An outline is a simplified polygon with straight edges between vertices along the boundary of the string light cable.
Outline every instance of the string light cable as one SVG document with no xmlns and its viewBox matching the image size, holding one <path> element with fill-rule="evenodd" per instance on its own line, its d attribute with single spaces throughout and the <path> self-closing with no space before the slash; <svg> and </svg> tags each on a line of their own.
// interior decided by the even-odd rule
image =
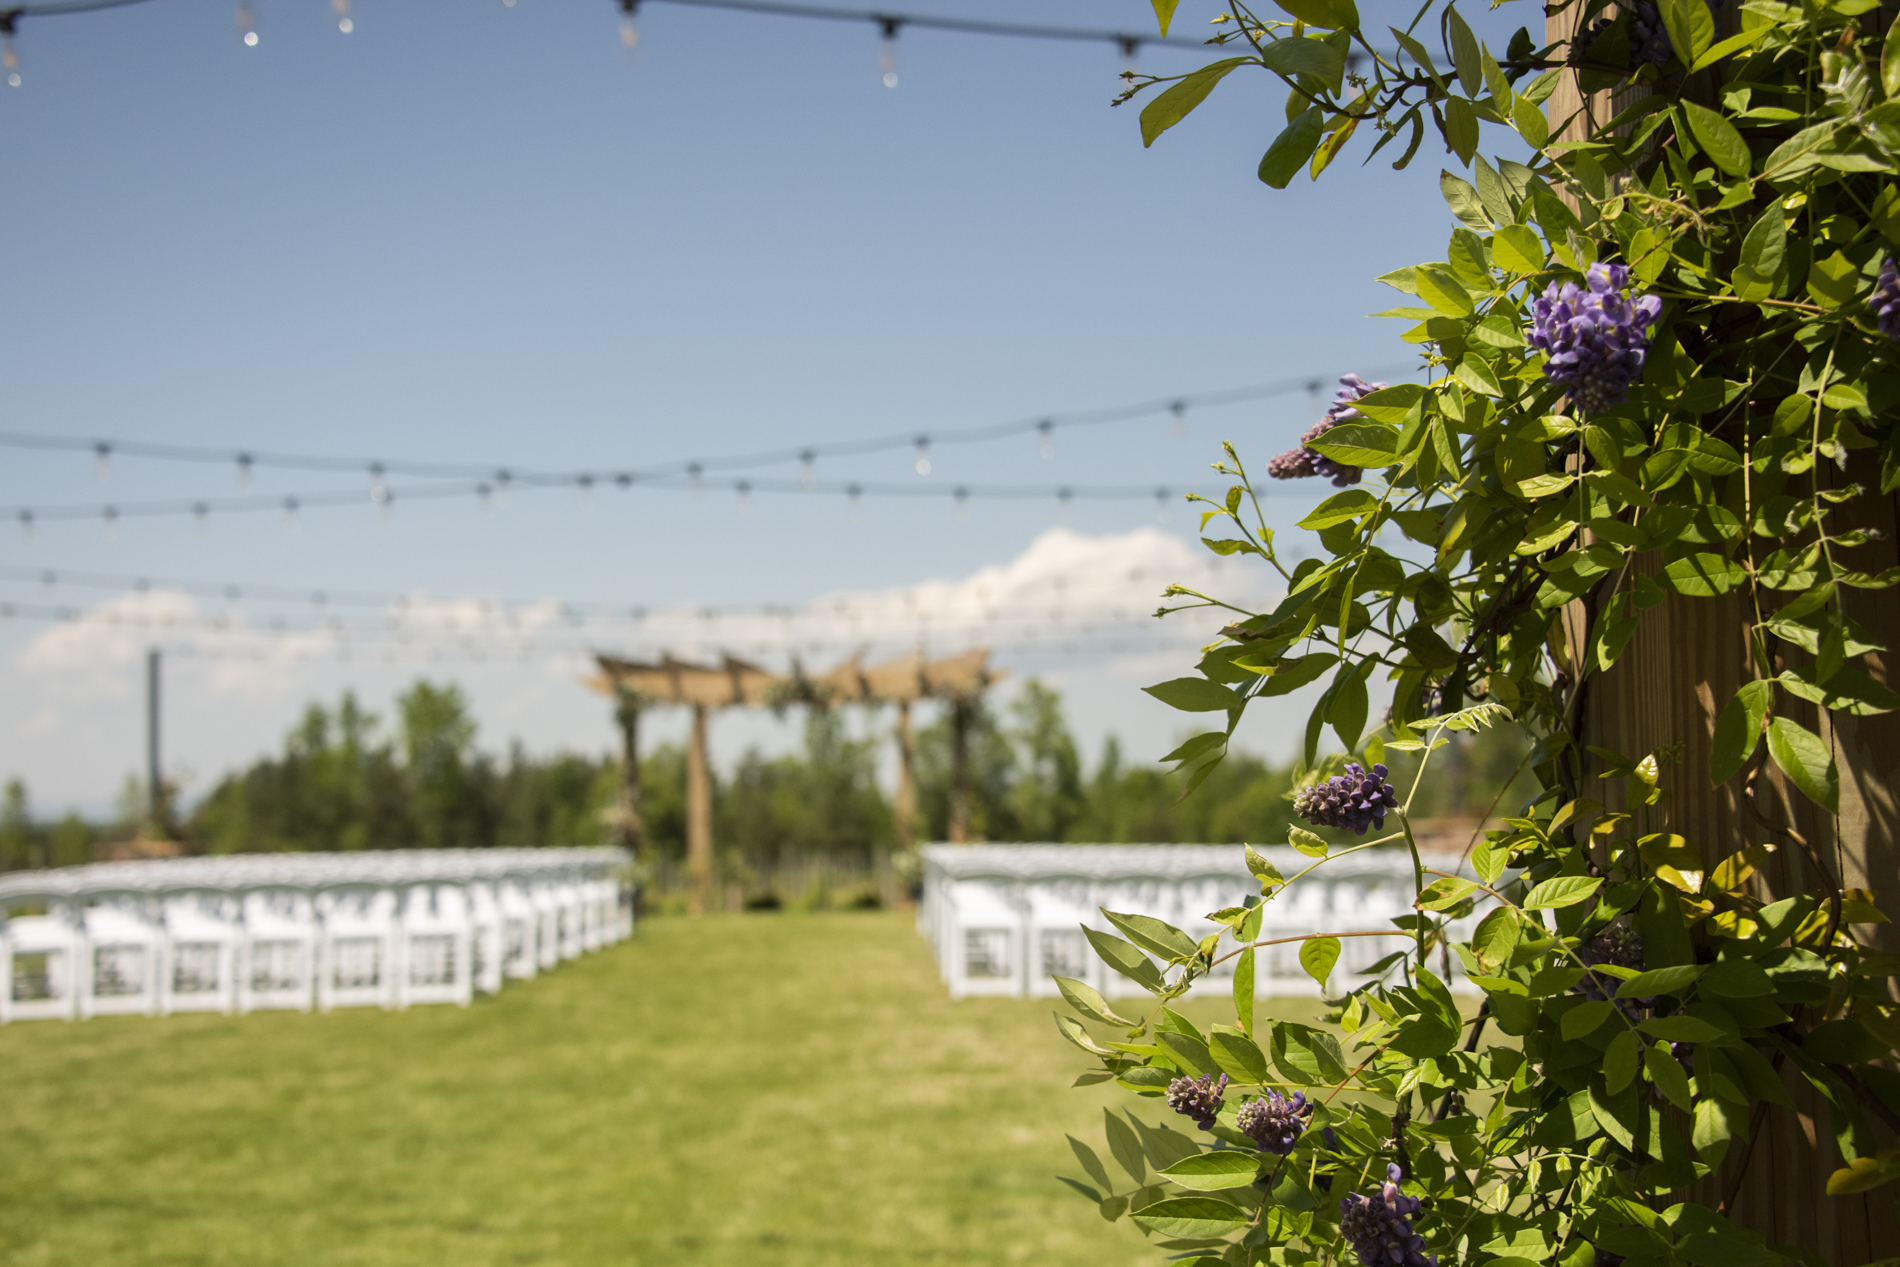
<svg viewBox="0 0 1900 1267">
<path fill-rule="evenodd" d="M 864 497 L 1007 500 L 1108 501 L 1169 500 L 1168 487 L 1143 484 L 960 483 L 941 484 L 814 478 L 815 463 L 820 457 L 853 456 L 907 448 L 917 452 L 916 470 L 928 474 L 932 447 L 990 441 L 1033 433 L 1047 457 L 1057 430 L 1093 426 L 1167 414 L 1180 423 L 1191 409 L 1235 404 L 1304 392 L 1317 397 L 1326 380 L 1306 376 L 1247 387 L 970 427 L 896 433 L 633 467 L 598 467 L 562 472 L 502 465 L 364 458 L 0 431 L 0 447 L 88 453 L 103 463 L 116 455 L 232 466 L 242 478 L 261 467 L 368 474 L 369 488 L 266 495 L 258 494 L 103 503 L 0 507 L 0 514 L 28 528 L 39 521 L 139 518 L 277 511 L 293 515 L 302 509 L 472 497 L 484 500 L 512 489 L 570 488 L 585 492 L 604 486 L 700 491 L 717 487 L 748 498 L 752 493 L 844 495 L 854 503 Z M 795 479 L 749 476 L 720 478 L 711 472 L 753 469 L 796 461 L 802 473 Z M 393 485 L 385 481 L 394 474 L 429 478 L 429 483 Z M 1373 367 L 1372 374 L 1397 374 L 1415 369 L 1409 365 Z"/>
<path fill-rule="evenodd" d="M 987 442 L 1032 433 L 1041 438 L 1060 430 L 1121 422 L 1167 414 L 1180 419 L 1190 410 L 1245 403 L 1304 392 L 1317 397 L 1330 380 L 1309 375 L 1231 389 L 1154 398 L 1123 405 L 1039 415 L 999 423 L 935 430 L 909 429 L 853 439 L 813 442 L 728 455 L 705 455 L 646 465 L 553 471 L 503 464 L 394 459 L 178 444 L 0 430 L 0 447 L 88 453 L 101 461 L 120 456 L 233 467 L 242 475 L 258 468 L 368 474 L 378 479 L 388 476 L 488 480 L 504 484 L 516 481 L 639 481 L 717 471 L 747 470 L 796 462 L 807 467 L 819 458 L 863 455 L 911 448 Z M 1414 372 L 1416 364 L 1378 366 L 1361 372 L 1373 376 Z"/>
<path fill-rule="evenodd" d="M 916 589 L 876 596 L 840 597 L 805 604 L 681 604 L 656 610 L 623 604 L 550 598 L 433 597 L 421 593 L 319 588 L 0 565 L 0 582 L 37 583 L 45 591 L 64 586 L 142 594 L 155 590 L 239 602 L 308 605 L 315 612 L 334 608 L 374 609 L 385 612 L 384 628 L 460 633 L 465 622 L 471 629 L 518 625 L 522 618 L 559 620 L 573 627 L 599 622 L 626 622 L 636 628 L 669 625 L 709 626 L 723 619 L 769 621 L 788 629 L 806 621 L 833 625 L 843 621 L 913 629 L 990 626 L 1079 619 L 1084 625 L 1146 619 L 1151 611 L 1128 590 L 1151 579 L 1141 567 L 1091 585 L 1060 576 L 1049 589 L 1047 611 L 1026 611 L 994 604 L 985 589 L 966 596 L 964 607 L 925 606 Z M 199 622 L 195 627 L 260 631 L 265 627 L 233 622 L 229 617 L 178 617 L 173 612 L 119 610 L 81 613 L 75 607 L 13 602 L 0 603 L 0 616 L 35 614 L 38 619 L 98 619 L 144 627 L 182 620 Z M 312 617 L 291 626 L 280 617 L 271 618 L 271 634 L 329 632 L 360 627 L 331 617 Z M 1223 561 L 1217 557 L 1204 562 L 1208 573 L 1219 573 Z M 967 604 L 969 596 L 984 606 L 973 612 Z M 1104 609 L 1103 596 L 1116 602 Z"/>
</svg>

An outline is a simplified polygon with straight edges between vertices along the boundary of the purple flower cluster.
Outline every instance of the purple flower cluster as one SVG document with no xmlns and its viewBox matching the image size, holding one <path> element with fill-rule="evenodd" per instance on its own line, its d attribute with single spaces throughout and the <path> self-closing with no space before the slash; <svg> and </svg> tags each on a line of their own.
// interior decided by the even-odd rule
<svg viewBox="0 0 1900 1267">
<path fill-rule="evenodd" d="M 1414 1232 L 1409 1219 L 1419 1211 L 1420 1202 L 1399 1192 L 1400 1168 L 1392 1163 L 1387 1168 L 1387 1181 L 1374 1196 L 1351 1193 L 1339 1203 L 1341 1231 L 1366 1267 L 1437 1267 L 1437 1258 L 1424 1253 L 1424 1240 Z"/>
<path fill-rule="evenodd" d="M 1375 764 L 1369 773 L 1355 763 L 1346 765 L 1344 773 L 1297 792 L 1294 799 L 1295 812 L 1316 826 L 1352 829 L 1357 835 L 1364 835 L 1370 826 L 1382 828 L 1388 810 L 1399 806 L 1396 791 L 1386 780 L 1388 770 L 1384 764 Z"/>
<path fill-rule="evenodd" d="M 1890 339 L 1900 340 L 1900 271 L 1893 256 L 1889 256 L 1884 260 L 1875 289 L 1868 303 L 1880 333 Z"/>
<path fill-rule="evenodd" d="M 1236 1120 L 1239 1130 L 1254 1140 L 1261 1151 L 1285 1156 L 1291 1153 L 1306 1126 L 1314 1106 L 1306 1102 L 1303 1092 L 1295 1092 L 1290 1100 L 1276 1090 L 1269 1090 L 1266 1098 L 1249 1101 L 1240 1109 Z"/>
<path fill-rule="evenodd" d="M 1331 479 L 1335 487 L 1344 487 L 1360 482 L 1363 474 L 1362 468 L 1337 463 L 1311 447 L 1313 442 L 1339 423 L 1364 417 L 1355 406 L 1359 399 L 1389 385 L 1385 383 L 1368 383 L 1355 374 L 1343 375 L 1333 403 L 1322 420 L 1303 434 L 1300 446 L 1269 459 L 1268 474 L 1274 479 L 1288 479 L 1321 476 Z"/>
<path fill-rule="evenodd" d="M 1202 1130 L 1212 1130 L 1224 1101 L 1224 1092 L 1229 1081 L 1227 1075 L 1221 1073 L 1217 1083 L 1212 1075 L 1204 1075 L 1198 1079 L 1185 1077 L 1176 1078 L 1170 1083 L 1166 1101 L 1169 1107 L 1194 1120 Z"/>
<path fill-rule="evenodd" d="M 1533 328 L 1528 342 L 1548 355 L 1544 370 L 1546 378 L 1567 388 L 1572 401 L 1587 415 L 1620 405 L 1643 369 L 1649 345 L 1646 329 L 1660 314 L 1661 299 L 1650 294 L 1632 302 L 1625 293 L 1630 274 L 1624 265 L 1596 263 L 1590 266 L 1582 289 L 1573 283 L 1553 284 L 1533 303 Z"/>
<path fill-rule="evenodd" d="M 1586 966 L 1608 965 L 1641 971 L 1643 964 L 1643 941 L 1632 928 L 1618 924 L 1606 929 L 1588 944 L 1579 948 L 1578 957 Z M 1613 1000 L 1622 980 L 1614 976 L 1592 972 L 1585 975 L 1574 988 L 1590 999 L 1604 1001 Z"/>
</svg>

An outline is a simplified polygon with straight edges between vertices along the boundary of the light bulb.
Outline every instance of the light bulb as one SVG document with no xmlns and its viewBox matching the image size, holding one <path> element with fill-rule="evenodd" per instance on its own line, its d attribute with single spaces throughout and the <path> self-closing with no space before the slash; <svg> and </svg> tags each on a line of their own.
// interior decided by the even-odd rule
<svg viewBox="0 0 1900 1267">
<path fill-rule="evenodd" d="M 351 0 L 332 0 L 332 8 L 338 30 L 344 34 L 349 34 L 355 29 L 351 12 Z"/>
<path fill-rule="evenodd" d="M 241 41 L 246 47 L 255 47 L 261 41 L 255 28 L 256 22 L 255 12 L 250 0 L 239 0 L 236 11 L 236 22 Z"/>
<path fill-rule="evenodd" d="M 916 440 L 916 457 L 914 465 L 916 471 L 920 476 L 931 474 L 932 464 L 929 455 L 929 448 L 930 442 L 928 436 L 919 436 Z"/>
<path fill-rule="evenodd" d="M 18 68 L 19 62 L 12 29 L 12 20 L 8 18 L 4 27 L 0 27 L 0 68 L 4 69 L 8 86 L 16 88 L 21 87 L 23 80 Z"/>
<path fill-rule="evenodd" d="M 622 17 L 619 30 L 622 55 L 629 57 L 634 53 L 639 41 L 639 33 L 635 18 L 638 0 L 619 0 Z"/>
<path fill-rule="evenodd" d="M 899 81 L 896 66 L 896 51 L 895 42 L 901 22 L 898 18 L 882 17 L 878 19 L 882 33 L 882 42 L 880 47 L 879 60 L 882 82 L 887 89 L 894 89 Z"/>
<path fill-rule="evenodd" d="M 1052 459 L 1054 455 L 1054 444 L 1053 437 L 1054 425 L 1053 420 L 1045 419 L 1038 424 L 1037 429 L 1039 434 L 1038 447 L 1040 456 L 1045 460 Z"/>
</svg>

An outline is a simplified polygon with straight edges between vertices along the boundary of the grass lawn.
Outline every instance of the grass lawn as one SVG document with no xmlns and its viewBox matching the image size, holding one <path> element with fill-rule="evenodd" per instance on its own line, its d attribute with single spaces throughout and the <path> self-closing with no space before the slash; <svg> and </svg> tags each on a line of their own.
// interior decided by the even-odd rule
<svg viewBox="0 0 1900 1267">
<path fill-rule="evenodd" d="M 636 938 L 473 1006 L 411 1010 L 19 1023 L 0 1030 L 0 1264 L 484 1267 L 489 1264 L 954 1264 L 1116 1267 L 1157 1258 L 1126 1220 L 1111 1226 L 1051 1176 L 1078 1173 L 1062 1132 L 1100 1144 L 1102 1105 L 1138 1103 L 1150 1123 L 1167 1111 L 1104 1087 L 1067 1088 L 1086 1060 L 1055 1033 L 1049 1000 L 949 1000 L 908 914 L 732 915 L 648 921 Z"/>
</svg>

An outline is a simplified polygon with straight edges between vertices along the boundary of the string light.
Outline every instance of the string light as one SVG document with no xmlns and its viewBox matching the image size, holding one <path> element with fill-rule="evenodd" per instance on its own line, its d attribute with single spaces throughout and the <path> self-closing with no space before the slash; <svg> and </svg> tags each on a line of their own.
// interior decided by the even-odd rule
<svg viewBox="0 0 1900 1267">
<path fill-rule="evenodd" d="M 52 451 L 94 451 L 104 472 L 106 459 L 113 453 L 156 460 L 223 465 L 240 460 L 245 466 L 329 472 L 370 471 L 375 481 L 393 475 L 448 479 L 491 480 L 504 491 L 517 474 L 525 481 L 563 481 L 585 473 L 622 484 L 691 472 L 754 469 L 797 461 L 811 475 L 819 456 L 856 456 L 915 447 L 918 432 L 912 430 L 847 440 L 811 443 L 778 449 L 723 455 L 704 455 L 634 468 L 595 468 L 590 472 L 555 472 L 452 461 L 400 460 L 307 453 L 242 450 L 108 438 L 93 439 L 40 433 L 0 431 L 0 447 Z M 983 443 L 1032 432 L 1048 437 L 1053 455 L 1053 429 L 1108 425 L 1203 407 L 1228 406 L 1318 390 L 1318 381 L 1304 376 L 1237 388 L 1183 395 L 1011 421 L 930 432 L 932 445 Z M 1363 374 L 1394 378 L 1417 369 L 1415 363 L 1382 365 L 1358 371 Z"/>
<path fill-rule="evenodd" d="M 19 69 L 19 61 L 15 44 L 17 16 L 13 11 L 0 12 L 0 69 L 4 69 L 8 86 L 15 88 L 22 86 L 23 81 Z"/>
<path fill-rule="evenodd" d="M 1051 460 L 1054 455 L 1054 441 L 1053 436 L 1055 423 L 1053 419 L 1044 418 L 1035 425 L 1038 433 L 1038 445 L 1039 455 L 1045 460 Z"/>
<path fill-rule="evenodd" d="M 639 41 L 639 33 L 636 21 L 636 12 L 639 0 L 618 0 L 619 6 L 622 16 L 619 28 L 619 32 L 622 55 L 629 57 L 634 53 Z"/>
<path fill-rule="evenodd" d="M 899 79 L 896 68 L 896 38 L 901 26 L 901 19 L 889 16 L 877 18 L 882 36 L 880 45 L 879 62 L 882 83 L 888 89 L 893 89 L 898 85 Z"/>
<path fill-rule="evenodd" d="M 248 47 L 256 47 L 260 41 L 260 36 L 255 28 L 256 20 L 252 0 L 238 0 L 236 11 L 236 22 L 241 42 Z"/>
<path fill-rule="evenodd" d="M 919 435 L 916 440 L 916 456 L 914 465 L 917 475 L 926 476 L 931 473 L 932 465 L 929 455 L 930 439 L 928 435 Z"/>
<path fill-rule="evenodd" d="M 351 0 L 332 0 L 332 9 L 338 31 L 346 35 L 352 33 L 354 29 L 354 24 L 351 12 Z"/>
</svg>

